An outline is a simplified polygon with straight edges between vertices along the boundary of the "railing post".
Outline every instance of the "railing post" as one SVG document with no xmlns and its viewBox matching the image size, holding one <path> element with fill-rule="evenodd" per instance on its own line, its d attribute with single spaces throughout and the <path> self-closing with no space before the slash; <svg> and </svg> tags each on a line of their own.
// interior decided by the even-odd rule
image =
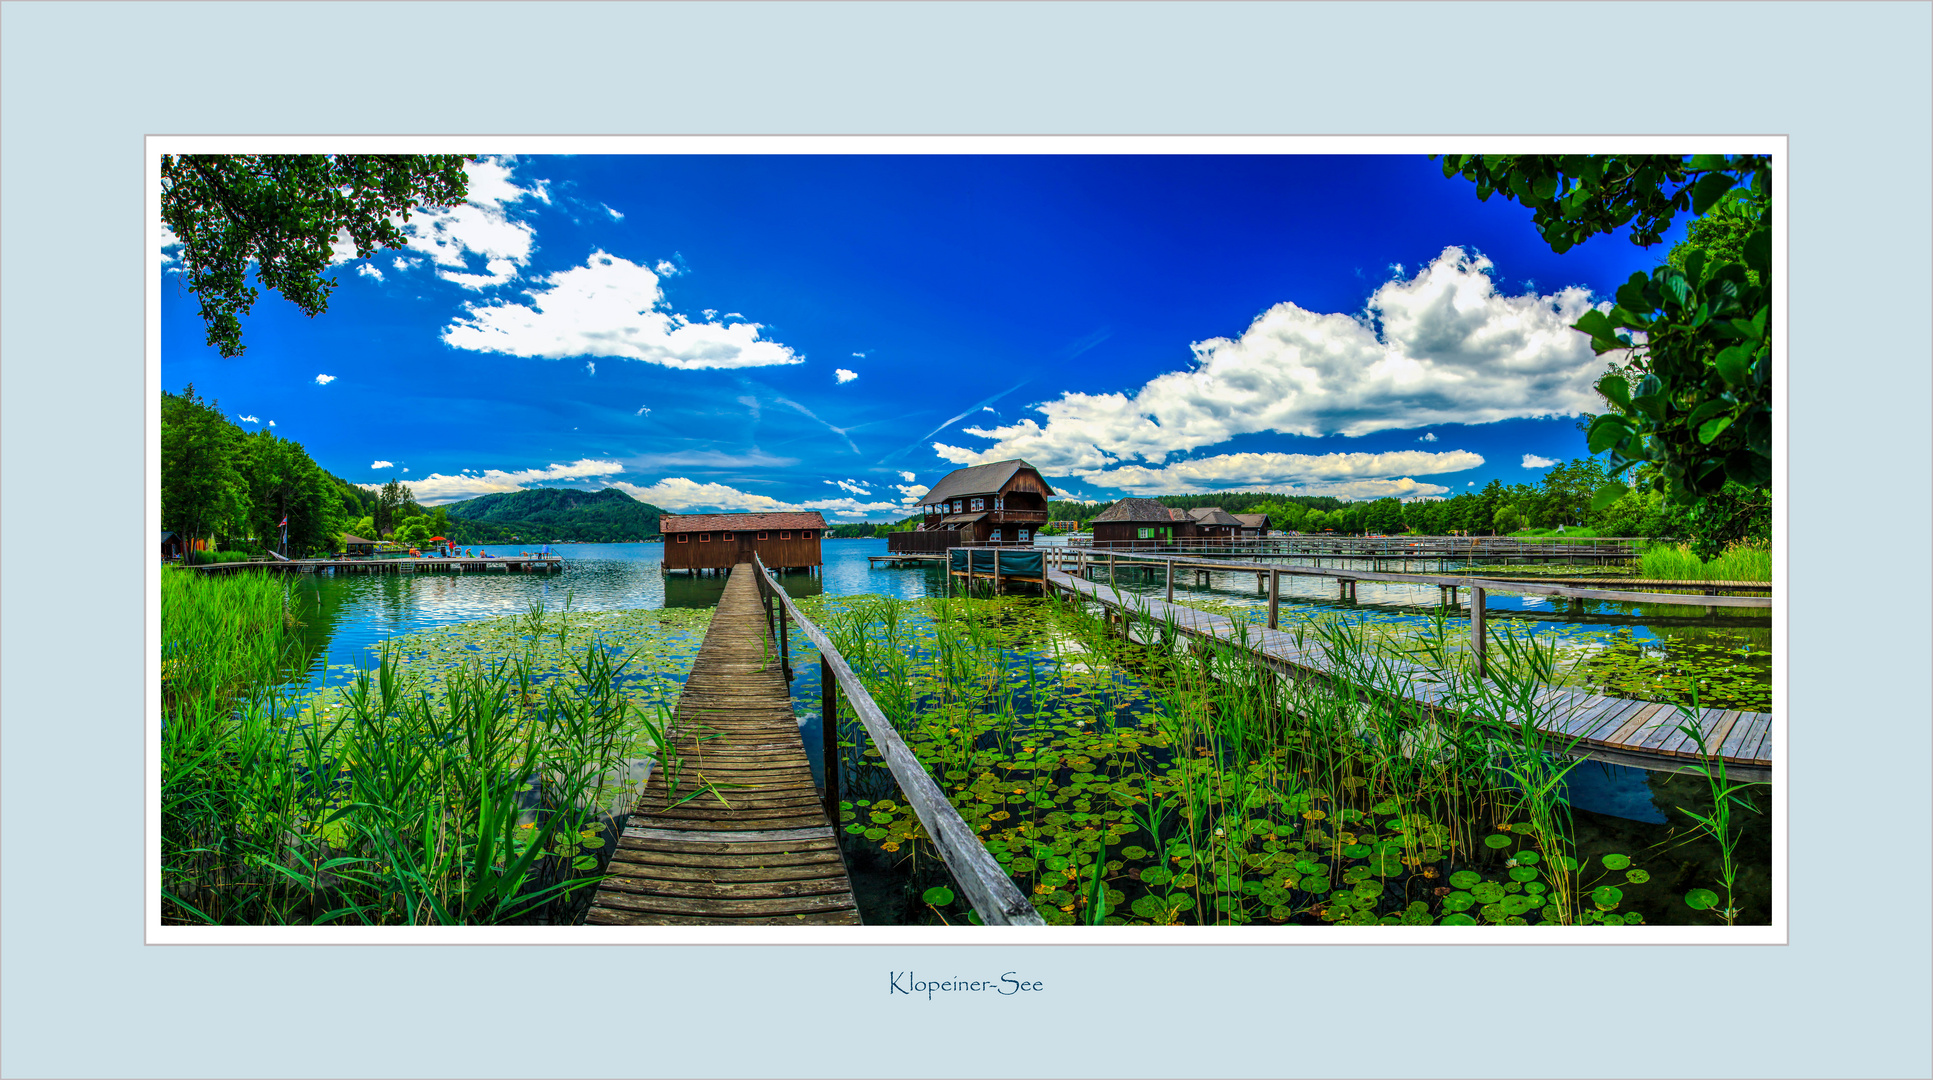
<svg viewBox="0 0 1933 1080">
<path fill-rule="evenodd" d="M 789 651 L 787 629 L 788 621 L 783 605 L 779 605 L 778 614 L 779 644 L 781 656 L 782 673 L 789 683 L 792 678 L 792 671 L 789 661 Z"/>
<path fill-rule="evenodd" d="M 1267 625 L 1269 629 L 1279 629 L 1279 600 L 1280 570 L 1271 568 L 1269 575 Z"/>
<path fill-rule="evenodd" d="M 1172 603 L 1174 599 L 1174 558 L 1169 558 L 1166 562 L 1166 568 L 1165 581 L 1167 602 Z"/>
<path fill-rule="evenodd" d="M 820 672 L 822 696 L 823 761 L 825 807 L 828 819 L 836 831 L 841 827 L 839 811 L 838 776 L 839 757 L 837 723 L 837 681 L 829 661 L 822 655 Z"/>
<path fill-rule="evenodd" d="M 1486 651 L 1486 589 L 1471 585 L 1471 647 L 1475 660 L 1476 672 L 1479 678 L 1487 678 Z"/>
</svg>

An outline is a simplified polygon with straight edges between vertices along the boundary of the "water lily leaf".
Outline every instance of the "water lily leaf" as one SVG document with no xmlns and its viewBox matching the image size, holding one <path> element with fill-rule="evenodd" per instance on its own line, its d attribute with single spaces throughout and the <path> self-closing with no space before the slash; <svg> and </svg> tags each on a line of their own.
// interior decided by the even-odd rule
<svg viewBox="0 0 1933 1080">
<path fill-rule="evenodd" d="M 923 891 L 922 900 L 929 905 L 940 906 L 951 904 L 954 900 L 955 896 L 952 890 L 944 886 L 936 886 Z"/>
<path fill-rule="evenodd" d="M 1466 890 L 1479 883 L 1482 879 L 1481 875 L 1473 871 L 1467 870 L 1461 870 L 1453 873 L 1448 877 L 1449 884 L 1456 889 Z"/>
<path fill-rule="evenodd" d="M 1622 891 L 1614 886 L 1600 886 L 1592 890 L 1590 895 L 1593 902 L 1600 910 L 1609 911 L 1615 908 L 1623 899 Z"/>
<path fill-rule="evenodd" d="M 1701 888 L 1689 891 L 1685 897 L 1686 904 L 1696 910 L 1706 910 L 1715 906 L 1719 900 L 1718 894 L 1710 890 Z"/>
<path fill-rule="evenodd" d="M 1511 846 L 1514 841 L 1512 837 L 1506 834 L 1496 833 L 1485 837 L 1484 844 L 1493 849 L 1500 849 Z"/>
<path fill-rule="evenodd" d="M 1650 879 L 1650 875 L 1647 871 L 1638 868 L 1634 868 L 1626 871 L 1625 877 L 1630 884 L 1642 884 L 1646 882 Z"/>
<path fill-rule="evenodd" d="M 1630 866 L 1630 860 L 1628 856 L 1621 854 L 1608 854 L 1603 856 L 1601 860 L 1604 867 L 1611 870 L 1622 870 Z"/>
</svg>

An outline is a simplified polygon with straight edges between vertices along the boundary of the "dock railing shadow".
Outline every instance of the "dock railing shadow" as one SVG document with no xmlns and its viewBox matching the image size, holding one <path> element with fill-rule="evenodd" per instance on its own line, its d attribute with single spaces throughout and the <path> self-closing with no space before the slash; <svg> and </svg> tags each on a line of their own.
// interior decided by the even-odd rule
<svg viewBox="0 0 1933 1080">
<path fill-rule="evenodd" d="M 1031 903 L 973 832 L 901 737 L 827 634 L 802 612 L 757 555 L 753 555 L 759 592 L 776 624 L 774 636 L 786 652 L 786 621 L 794 622 L 820 653 L 826 808 L 836 830 L 839 824 L 837 721 L 837 695 L 841 694 L 861 723 L 927 835 L 938 850 L 959 891 L 982 922 L 988 925 L 1046 925 Z"/>
</svg>

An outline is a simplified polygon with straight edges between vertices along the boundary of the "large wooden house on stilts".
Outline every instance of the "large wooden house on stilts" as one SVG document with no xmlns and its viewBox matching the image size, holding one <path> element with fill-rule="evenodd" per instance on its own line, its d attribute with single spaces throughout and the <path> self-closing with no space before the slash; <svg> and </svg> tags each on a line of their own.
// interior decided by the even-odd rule
<svg viewBox="0 0 1933 1080">
<path fill-rule="evenodd" d="M 827 525 L 818 511 L 726 514 L 662 514 L 659 526 L 664 538 L 663 573 L 679 570 L 696 575 L 725 573 L 739 562 L 750 562 L 755 554 L 772 570 L 799 569 L 815 571 L 822 566 L 821 542 Z"/>
<path fill-rule="evenodd" d="M 954 470 L 938 481 L 920 498 L 925 520 L 915 531 L 889 534 L 888 552 L 940 552 L 958 546 L 1003 543 L 1029 544 L 1048 519 L 1047 501 L 1055 494 L 1036 468 L 1023 460 L 1013 459 Z"/>
</svg>

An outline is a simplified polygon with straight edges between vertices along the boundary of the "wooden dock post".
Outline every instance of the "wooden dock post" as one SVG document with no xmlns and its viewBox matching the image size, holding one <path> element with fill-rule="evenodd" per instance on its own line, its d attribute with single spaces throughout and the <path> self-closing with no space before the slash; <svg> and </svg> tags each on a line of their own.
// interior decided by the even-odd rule
<svg viewBox="0 0 1933 1080">
<path fill-rule="evenodd" d="M 1002 582 L 999 551 L 996 547 L 993 551 L 993 570 L 992 575 L 993 591 L 996 596 L 1000 593 Z"/>
<path fill-rule="evenodd" d="M 1475 658 L 1476 672 L 1479 678 L 1487 677 L 1486 654 L 1486 590 L 1480 587 L 1471 586 L 1471 648 Z"/>
<path fill-rule="evenodd" d="M 1174 561 L 1171 557 L 1166 562 L 1165 587 L 1165 598 L 1167 602 L 1172 603 L 1174 598 Z"/>
<path fill-rule="evenodd" d="M 1279 629 L 1279 598 L 1280 570 L 1270 570 L 1269 575 L 1267 625 L 1268 629 Z"/>
<path fill-rule="evenodd" d="M 824 791 L 825 809 L 828 819 L 836 830 L 840 827 L 838 781 L 838 765 L 839 759 L 837 717 L 837 681 L 829 661 L 821 655 L 821 681 Z"/>
</svg>

